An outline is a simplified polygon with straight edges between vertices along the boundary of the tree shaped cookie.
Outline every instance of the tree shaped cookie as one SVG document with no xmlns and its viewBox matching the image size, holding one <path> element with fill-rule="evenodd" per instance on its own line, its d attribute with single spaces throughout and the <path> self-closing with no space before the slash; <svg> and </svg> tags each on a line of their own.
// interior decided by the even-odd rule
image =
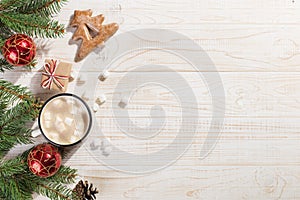
<svg viewBox="0 0 300 200">
<path fill-rule="evenodd" d="M 113 23 L 106 25 L 102 25 L 104 18 L 103 14 L 92 17 L 92 9 L 87 10 L 79 11 L 81 10 L 75 10 L 73 18 L 70 25 L 73 27 L 78 27 L 72 38 L 73 40 L 77 40 L 81 39 L 82 41 L 81 45 L 78 50 L 75 60 L 77 62 L 83 59 L 92 51 L 99 45 L 103 45 L 105 41 L 113 35 L 118 29 L 118 24 Z"/>
</svg>

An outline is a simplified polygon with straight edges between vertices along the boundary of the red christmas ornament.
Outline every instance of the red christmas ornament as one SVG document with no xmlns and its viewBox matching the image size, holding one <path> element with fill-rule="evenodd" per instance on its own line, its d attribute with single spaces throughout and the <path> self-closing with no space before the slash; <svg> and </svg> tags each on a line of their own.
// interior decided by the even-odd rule
<svg viewBox="0 0 300 200">
<path fill-rule="evenodd" d="M 2 48 L 2 53 L 7 62 L 15 66 L 24 66 L 30 64 L 33 60 L 36 54 L 36 46 L 32 39 L 26 35 L 24 34 L 15 34 L 6 40 L 4 45 Z"/>
<path fill-rule="evenodd" d="M 61 156 L 57 148 L 50 144 L 41 144 L 32 149 L 29 154 L 27 160 L 28 165 L 31 172 L 36 175 L 40 177 L 46 178 L 54 175 L 59 169 L 61 165 Z"/>
</svg>

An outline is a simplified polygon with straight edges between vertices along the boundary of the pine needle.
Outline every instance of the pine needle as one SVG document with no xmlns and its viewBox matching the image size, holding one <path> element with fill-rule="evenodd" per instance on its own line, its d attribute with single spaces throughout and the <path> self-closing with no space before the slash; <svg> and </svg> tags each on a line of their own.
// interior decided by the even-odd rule
<svg viewBox="0 0 300 200">
<path fill-rule="evenodd" d="M 10 160 L 4 161 L 0 164 L 0 199 L 12 200 L 19 199 L 32 199 L 32 193 L 35 192 L 51 199 L 62 200 L 71 200 L 74 195 L 72 189 L 65 186 L 65 184 L 74 183 L 76 175 L 76 170 L 69 168 L 70 167 L 61 166 L 60 170 L 53 176 L 49 178 L 42 178 L 32 174 L 28 168 L 27 163 L 27 157 L 29 150 L 22 154 Z"/>
<path fill-rule="evenodd" d="M 62 166 L 55 175 L 47 179 L 39 177 L 31 173 L 27 165 L 27 157 L 30 149 L 13 159 L 0 161 L 0 200 L 32 200 L 32 195 L 34 191 L 51 199 L 62 200 L 71 200 L 74 195 L 73 191 L 64 184 L 74 183 L 76 176 L 76 170 L 69 167 Z M 65 0 L 0 0 L 0 46 L 2 46 L 7 38 L 13 34 L 18 33 L 23 33 L 33 37 L 53 38 L 62 36 L 64 32 L 64 26 L 50 19 L 52 16 L 60 11 L 62 5 L 68 1 Z M 31 142 L 31 130 L 25 126 L 29 121 L 33 121 L 38 115 L 41 106 L 40 102 L 36 99 L 27 88 L 19 85 L 15 85 L 7 81 L 0 79 L 0 159 L 12 148 L 17 144 L 27 144 Z M 0 61 L 0 72 L 13 69 L 13 66 L 9 64 L 3 57 Z M 29 70 L 34 64 L 34 62 L 28 66 Z"/>
<path fill-rule="evenodd" d="M 13 66 L 6 61 L 5 59 L 1 58 L 0 59 L 0 72 L 4 72 L 6 70 L 11 70 L 15 67 Z M 1 42 L 0 40 L 0 44 L 1 46 Z"/>
<path fill-rule="evenodd" d="M 24 33 L 34 37 L 49 38 L 54 38 L 62 36 L 64 33 L 64 26 L 59 24 L 57 21 L 50 20 L 47 18 L 38 15 L 30 14 L 22 14 L 15 12 L 0 12 L 0 21 L 8 27 L 16 32 L 20 33 Z"/>
<path fill-rule="evenodd" d="M 65 3 L 66 5 L 67 0 L 13 0 L 15 1 L 9 0 L 2 0 L 0 3 L 0 7 L 4 10 L 12 11 L 16 11 L 20 13 L 27 14 L 35 14 L 39 15 L 43 17 L 50 17 L 60 12 L 61 8 Z"/>
<path fill-rule="evenodd" d="M 31 130 L 25 126 L 27 122 L 33 121 L 38 115 L 39 111 L 39 106 L 36 100 L 28 90 L 27 88 L 16 85 L 4 80 L 0 80 L 0 106 L 1 110 L 0 119 L 0 157 L 3 157 L 7 151 L 8 151 L 17 144 L 28 144 L 32 142 L 31 137 Z"/>
</svg>

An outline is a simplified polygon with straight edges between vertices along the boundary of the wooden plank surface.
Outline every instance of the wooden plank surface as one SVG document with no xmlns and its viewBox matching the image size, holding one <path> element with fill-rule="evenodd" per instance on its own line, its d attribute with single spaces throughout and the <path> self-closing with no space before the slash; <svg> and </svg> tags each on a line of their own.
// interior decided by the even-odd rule
<svg viewBox="0 0 300 200">
<path fill-rule="evenodd" d="M 151 120 L 149 112 L 153 105 L 161 105 L 166 112 L 167 120 L 164 128 L 159 135 L 146 141 L 130 138 L 123 133 L 116 124 L 111 106 L 119 102 L 111 97 L 121 91 L 115 91 L 118 82 L 129 72 L 138 66 L 148 64 L 161 64 L 169 66 L 184 78 L 196 96 L 199 119 L 196 135 L 188 151 L 172 165 L 162 170 L 144 175 L 136 175 L 119 172 L 100 163 L 82 146 L 66 159 L 65 164 L 78 168 L 80 176 L 93 182 L 100 190 L 99 199 L 119 200 L 124 199 L 140 200 L 153 199 L 175 200 L 194 199 L 260 199 L 264 200 L 287 199 L 300 199 L 299 187 L 300 183 L 300 71 L 300 3 L 296 0 L 185 0 L 95 0 L 79 1 L 71 0 L 56 18 L 67 26 L 74 10 L 92 8 L 95 14 L 103 13 L 106 17 L 106 22 L 116 22 L 120 24 L 120 29 L 116 35 L 139 28 L 160 28 L 172 30 L 185 35 L 196 42 L 209 56 L 217 69 L 213 71 L 207 62 L 201 60 L 200 73 L 183 60 L 167 52 L 156 50 L 142 50 L 132 52 L 118 59 L 110 70 L 111 75 L 105 82 L 97 82 L 95 93 L 91 100 L 102 94 L 106 95 L 107 101 L 96 114 L 96 120 L 104 135 L 116 146 L 122 150 L 136 154 L 145 154 L 158 151 L 168 146 L 176 136 L 181 124 L 181 110 L 179 102 L 169 91 L 156 85 L 149 85 L 140 89 L 135 93 L 126 109 L 135 124 L 146 126 Z M 212 115 L 212 100 L 208 89 L 200 74 L 220 73 L 225 93 L 226 101 L 225 120 L 221 136 L 213 151 L 203 159 L 199 159 L 200 150 L 207 136 Z M 78 45 L 69 45 L 74 29 L 68 27 L 65 37 L 55 40 L 43 40 L 37 39 L 39 68 L 45 58 L 50 57 L 73 61 Z M 52 94 L 40 88 L 40 72 L 36 69 L 29 72 L 20 68 L 0 75 L 0 76 L 15 83 L 26 85 L 38 96 L 46 98 Z M 133 72 L 136 79 L 148 77 L 159 77 L 175 85 L 180 91 L 185 89 L 180 83 L 176 83 L 171 73 L 156 69 L 154 70 Z M 91 78 L 103 71 L 96 66 L 85 70 L 83 62 L 73 64 L 73 72 L 77 77 L 80 72 Z M 79 84 L 74 81 L 67 90 L 81 95 L 84 84 Z M 18 147 L 12 152 L 13 156 L 26 147 Z M 103 136 L 91 135 L 92 140 L 101 140 Z M 105 47 L 101 52 L 96 51 L 101 57 L 107 54 Z M 42 196 L 34 199 L 44 199 Z"/>
</svg>

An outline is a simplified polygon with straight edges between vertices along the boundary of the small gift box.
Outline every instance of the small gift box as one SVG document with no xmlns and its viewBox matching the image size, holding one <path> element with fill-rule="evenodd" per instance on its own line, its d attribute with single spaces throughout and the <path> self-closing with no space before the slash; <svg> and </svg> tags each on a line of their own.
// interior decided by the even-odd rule
<svg viewBox="0 0 300 200">
<path fill-rule="evenodd" d="M 45 62 L 44 68 L 42 74 L 42 79 L 41 84 L 42 88 L 46 89 L 59 91 L 61 92 L 65 92 L 68 86 L 72 65 L 71 63 L 63 62 L 53 59 L 46 59 Z"/>
</svg>

